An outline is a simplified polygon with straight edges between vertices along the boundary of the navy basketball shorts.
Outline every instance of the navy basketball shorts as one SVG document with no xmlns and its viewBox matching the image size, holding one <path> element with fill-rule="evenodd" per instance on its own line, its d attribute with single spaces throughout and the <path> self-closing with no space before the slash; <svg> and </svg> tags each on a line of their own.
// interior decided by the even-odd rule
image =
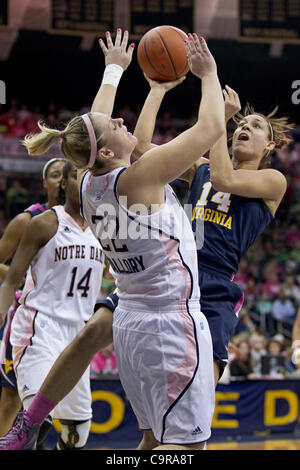
<svg viewBox="0 0 300 470">
<path fill-rule="evenodd" d="M 199 272 L 199 282 L 201 294 L 200 305 L 201 303 L 201 310 L 206 317 L 209 325 L 213 344 L 213 354 L 214 360 L 218 361 L 220 366 L 220 378 L 228 361 L 228 344 L 232 337 L 235 328 L 238 322 L 238 315 L 242 307 L 244 299 L 244 294 L 240 287 L 228 278 L 219 274 L 205 271 L 207 272 Z"/>
</svg>

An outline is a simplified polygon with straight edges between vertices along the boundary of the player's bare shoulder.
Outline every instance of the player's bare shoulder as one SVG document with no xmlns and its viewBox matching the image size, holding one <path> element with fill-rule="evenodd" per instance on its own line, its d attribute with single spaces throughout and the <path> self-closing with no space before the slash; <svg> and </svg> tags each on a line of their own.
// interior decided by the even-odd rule
<svg viewBox="0 0 300 470">
<path fill-rule="evenodd" d="M 27 233 L 29 233 L 36 238 L 40 239 L 40 241 L 46 243 L 54 236 L 57 231 L 58 225 L 58 221 L 57 216 L 54 210 L 49 209 L 43 213 L 33 217 L 29 224 L 27 228 Z"/>
</svg>

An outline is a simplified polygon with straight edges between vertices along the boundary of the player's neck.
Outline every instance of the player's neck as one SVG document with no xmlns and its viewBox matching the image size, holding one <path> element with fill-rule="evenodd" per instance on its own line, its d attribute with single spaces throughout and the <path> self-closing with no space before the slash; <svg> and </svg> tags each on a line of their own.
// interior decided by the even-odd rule
<svg viewBox="0 0 300 470">
<path fill-rule="evenodd" d="M 258 168 L 258 166 L 257 161 L 246 161 L 248 160 L 243 161 L 239 161 L 233 160 L 233 167 L 237 170 L 241 169 L 246 170 L 257 170 Z"/>
<path fill-rule="evenodd" d="M 74 220 L 83 230 L 85 230 L 87 226 L 87 222 L 85 220 L 80 214 L 80 209 L 79 205 L 75 207 L 74 207 L 66 202 L 64 206 L 64 209 Z"/>
</svg>

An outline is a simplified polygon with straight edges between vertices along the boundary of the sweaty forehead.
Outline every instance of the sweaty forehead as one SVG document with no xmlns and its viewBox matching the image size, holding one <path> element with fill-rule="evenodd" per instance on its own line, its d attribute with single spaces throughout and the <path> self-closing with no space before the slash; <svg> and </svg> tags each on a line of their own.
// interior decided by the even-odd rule
<svg viewBox="0 0 300 470">
<path fill-rule="evenodd" d="M 241 121 L 253 122 L 257 122 L 256 121 L 267 127 L 268 127 L 268 123 L 264 116 L 257 114 L 246 115 Z"/>
</svg>

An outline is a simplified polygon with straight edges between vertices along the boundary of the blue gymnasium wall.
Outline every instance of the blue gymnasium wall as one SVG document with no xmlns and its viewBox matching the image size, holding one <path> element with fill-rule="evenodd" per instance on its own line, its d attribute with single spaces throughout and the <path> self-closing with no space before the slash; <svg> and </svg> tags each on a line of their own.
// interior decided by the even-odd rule
<svg viewBox="0 0 300 470">
<path fill-rule="evenodd" d="M 230 437 L 235 438 L 246 436 L 254 436 L 263 433 L 274 434 L 293 433 L 298 426 L 299 414 L 300 380 L 274 380 L 270 381 L 255 381 L 235 383 L 227 385 L 219 384 L 217 388 L 215 412 L 212 425 L 212 440 L 225 440 Z M 92 380 L 91 384 L 93 403 L 93 418 L 87 447 L 91 449 L 95 448 L 112 449 L 131 449 L 136 447 L 141 437 L 134 414 L 119 381 Z M 50 433 L 47 440 L 47 447 L 53 448 L 58 437 L 59 423 L 55 421 L 55 428 Z"/>
</svg>

